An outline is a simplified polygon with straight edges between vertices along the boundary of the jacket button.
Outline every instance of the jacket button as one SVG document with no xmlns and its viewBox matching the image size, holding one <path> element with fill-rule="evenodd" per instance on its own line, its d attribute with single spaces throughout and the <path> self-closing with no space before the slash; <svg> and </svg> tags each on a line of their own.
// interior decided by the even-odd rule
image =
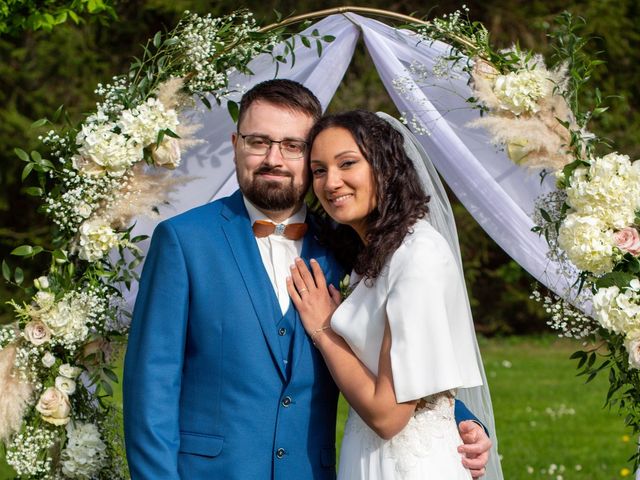
<svg viewBox="0 0 640 480">
<path fill-rule="evenodd" d="M 285 336 L 287 332 L 287 329 L 283 327 L 278 330 L 278 334 L 281 336 Z"/>
<path fill-rule="evenodd" d="M 281 404 L 285 407 L 289 407 L 292 402 L 292 401 L 291 397 L 287 396 L 285 396 L 282 400 Z"/>
<path fill-rule="evenodd" d="M 276 456 L 278 459 L 282 459 L 286 453 L 286 451 L 282 448 L 278 448 L 276 452 Z"/>
</svg>

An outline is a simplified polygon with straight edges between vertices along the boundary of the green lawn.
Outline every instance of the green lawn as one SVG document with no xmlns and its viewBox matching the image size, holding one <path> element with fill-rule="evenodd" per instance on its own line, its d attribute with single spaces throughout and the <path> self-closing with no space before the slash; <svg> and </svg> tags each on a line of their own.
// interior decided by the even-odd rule
<svg viewBox="0 0 640 480">
<path fill-rule="evenodd" d="M 606 387 L 606 377 L 599 378 L 585 386 L 581 377 L 575 377 L 575 363 L 567 358 L 576 348 L 575 344 L 567 341 L 557 341 L 552 337 L 540 338 L 515 338 L 484 340 L 481 345 L 492 394 L 497 425 L 500 453 L 503 459 L 503 472 L 506 480 L 533 479 L 566 480 L 609 480 L 625 478 L 623 469 L 628 466 L 626 459 L 632 452 L 633 446 L 619 416 L 602 408 Z M 346 415 L 346 406 L 342 400 L 338 426 L 340 436 Z M 0 480 L 13 478 L 6 468 L 0 465 Z M 632 475 L 628 472 L 626 478 L 631 479 Z"/>
</svg>

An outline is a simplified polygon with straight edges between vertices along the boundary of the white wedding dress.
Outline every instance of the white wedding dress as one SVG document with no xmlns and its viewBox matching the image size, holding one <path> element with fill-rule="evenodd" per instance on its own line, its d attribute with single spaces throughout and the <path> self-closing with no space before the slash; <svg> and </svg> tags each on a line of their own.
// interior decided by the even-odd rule
<svg viewBox="0 0 640 480">
<path fill-rule="evenodd" d="M 476 360 L 463 281 L 447 241 L 425 219 L 418 221 L 373 284 L 363 281 L 356 283 L 351 276 L 352 293 L 334 313 L 331 323 L 333 330 L 343 337 L 357 356 L 373 373 L 377 375 L 379 354 L 386 322 L 389 322 L 392 337 L 391 360 L 395 393 L 398 402 L 421 399 L 413 416 L 403 430 L 390 440 L 381 439 L 364 422 L 354 410 L 350 408 L 341 450 L 338 480 L 468 480 L 472 476 L 463 466 L 457 448 L 461 443 L 454 417 L 454 392 L 456 388 L 477 386 L 482 383 Z"/>
</svg>

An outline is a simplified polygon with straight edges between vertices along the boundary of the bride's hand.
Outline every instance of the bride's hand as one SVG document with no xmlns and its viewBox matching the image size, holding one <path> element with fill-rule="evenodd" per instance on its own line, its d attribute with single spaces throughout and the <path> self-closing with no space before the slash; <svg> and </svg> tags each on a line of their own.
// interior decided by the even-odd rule
<svg viewBox="0 0 640 480">
<path fill-rule="evenodd" d="M 311 259 L 310 263 L 313 276 L 302 259 L 298 258 L 291 267 L 291 277 L 287 277 L 287 286 L 288 292 L 299 314 L 305 330 L 310 335 L 329 327 L 332 314 L 341 302 L 340 293 L 332 284 L 328 286 L 321 268 L 316 260 Z"/>
</svg>

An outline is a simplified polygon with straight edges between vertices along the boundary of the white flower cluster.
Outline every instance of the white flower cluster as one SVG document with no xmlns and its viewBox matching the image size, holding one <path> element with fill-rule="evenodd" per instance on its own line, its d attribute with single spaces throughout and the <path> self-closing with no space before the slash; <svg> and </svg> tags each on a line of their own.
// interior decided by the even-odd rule
<svg viewBox="0 0 640 480">
<path fill-rule="evenodd" d="M 634 368 L 640 368 L 640 280 L 634 278 L 628 286 L 622 290 L 616 286 L 599 289 L 594 296 L 593 303 L 595 318 L 605 329 L 625 336 L 625 347 L 629 354 L 629 365 Z"/>
<path fill-rule="evenodd" d="M 636 209 L 640 208 L 640 162 L 631 163 L 628 156 L 611 153 L 605 156 L 593 159 L 590 166 L 576 168 L 570 177 L 567 189 L 567 202 L 571 209 L 559 228 L 558 244 L 567 254 L 570 260 L 580 269 L 599 275 L 611 271 L 620 254 L 620 245 L 625 245 L 626 236 L 616 238 L 616 231 L 634 223 Z"/>
<path fill-rule="evenodd" d="M 614 242 L 613 231 L 606 228 L 606 224 L 596 217 L 586 216 L 571 212 L 564 220 L 559 230 L 558 241 L 559 246 L 564 250 L 571 261 L 578 269 L 591 272 L 597 275 L 603 274 L 612 270 L 614 262 L 613 253 Z"/>
<path fill-rule="evenodd" d="M 14 435 L 7 446 L 6 457 L 6 461 L 15 471 L 19 478 L 27 478 L 31 477 L 50 478 L 48 474 L 51 468 L 51 458 L 48 456 L 42 456 L 41 452 L 48 452 L 54 444 L 56 440 L 56 435 L 54 431 L 44 428 L 37 428 L 31 425 L 27 425 L 24 430 Z"/>
<path fill-rule="evenodd" d="M 520 115 L 524 113 L 535 113 L 540 110 L 539 101 L 551 95 L 553 91 L 553 84 L 548 77 L 548 72 L 543 68 L 536 68 L 532 70 L 522 70 L 515 72 L 511 72 L 505 75 L 497 75 L 493 88 L 494 93 L 500 102 L 500 107 L 504 110 L 509 111 L 516 115 Z"/>
<path fill-rule="evenodd" d="M 574 211 L 579 211 L 581 215 L 586 215 L 596 217 L 614 229 L 621 229 L 633 223 L 636 209 L 640 208 L 640 162 L 631 162 L 628 156 L 613 152 L 594 160 L 589 167 L 583 166 L 576 168 L 572 174 L 566 191 L 568 197 L 567 202 Z"/>
<path fill-rule="evenodd" d="M 116 176 L 122 176 L 130 166 L 143 158 L 143 147 L 133 138 L 129 138 L 115 131 L 117 124 L 109 122 L 103 123 L 85 123 L 76 137 L 79 153 L 72 158 L 74 169 L 90 175 L 99 175 L 106 172 Z"/>
<path fill-rule="evenodd" d="M 64 345 L 70 352 L 74 352 L 79 345 L 86 340 L 91 331 L 102 330 L 109 317 L 109 308 L 110 294 L 107 288 L 93 287 L 87 287 L 82 290 L 68 292 L 60 299 L 56 301 L 54 294 L 48 291 L 38 291 L 33 298 L 33 305 L 22 307 L 13 304 L 19 316 L 29 319 L 24 328 L 22 334 L 28 345 L 43 347 L 41 354 L 45 351 L 44 346 Z"/>
<path fill-rule="evenodd" d="M 78 154 L 72 158 L 73 168 L 88 175 L 102 175 L 106 173 L 120 177 L 135 163 L 143 159 L 143 149 L 155 143 L 160 131 L 168 129 L 175 131 L 179 123 L 175 110 L 165 108 L 162 102 L 154 98 L 149 98 L 143 103 L 133 108 L 120 110 L 115 121 L 111 121 L 107 112 L 99 109 L 96 114 L 89 117 L 76 136 L 76 143 L 78 147 Z"/>
<path fill-rule="evenodd" d="M 64 345 L 71 350 L 75 349 L 76 345 L 84 341 L 87 337 L 89 333 L 89 314 L 92 312 L 91 307 L 96 303 L 94 298 L 87 292 L 83 292 L 71 291 L 52 306 L 41 314 L 40 319 L 51 331 L 53 344 L 60 343 Z"/>
<path fill-rule="evenodd" d="M 96 105 L 97 109 L 97 113 L 88 118 L 90 121 L 98 116 L 102 115 L 106 116 L 116 114 L 125 109 L 122 100 L 126 95 L 129 85 L 126 76 L 113 76 L 111 84 L 104 85 L 100 83 L 97 86 L 94 92 L 98 95 L 104 98 L 103 102 Z"/>
<path fill-rule="evenodd" d="M 547 323 L 552 329 L 560 332 L 557 336 L 577 339 L 584 338 L 597 332 L 597 324 L 591 318 L 557 295 L 542 295 L 538 289 L 534 289 L 530 297 L 531 299 L 541 304 L 550 318 Z M 585 302 L 584 290 L 581 296 L 575 300 Z"/>
<path fill-rule="evenodd" d="M 95 424 L 89 423 L 77 423 L 74 428 L 69 423 L 68 430 L 68 437 L 67 443 L 61 455 L 61 459 L 62 473 L 69 478 L 80 479 L 87 479 L 94 478 L 99 471 L 103 468 L 106 462 L 106 446 L 102 439 L 98 428 Z"/>
<path fill-rule="evenodd" d="M 102 258 L 113 248 L 119 245 L 120 241 L 120 235 L 112 229 L 109 223 L 99 218 L 86 221 L 80 226 L 78 244 L 78 257 L 89 262 L 94 262 Z"/>
<path fill-rule="evenodd" d="M 619 334 L 625 334 L 635 329 L 640 329 L 640 280 L 635 279 L 630 282 L 628 287 L 622 290 L 616 286 L 605 288 L 600 288 L 594 296 L 593 301 L 594 312 L 599 323 L 606 329 Z"/>
<path fill-rule="evenodd" d="M 61 178 L 62 194 L 55 198 L 50 197 L 45 200 L 45 211 L 62 230 L 74 234 L 81 223 L 89 217 L 101 204 L 109 202 L 121 186 L 128 181 L 126 173 L 123 177 L 78 175 L 75 169 L 63 169 Z"/>
<path fill-rule="evenodd" d="M 228 80 L 226 72 L 227 68 L 231 67 L 231 61 L 243 61 L 252 57 L 263 51 L 267 46 L 275 44 L 275 37 L 270 41 L 249 41 L 250 34 L 259 31 L 251 12 L 233 14 L 223 18 L 215 18 L 210 15 L 200 16 L 193 14 L 189 15 L 185 21 L 183 30 L 178 37 L 179 41 L 179 46 L 183 51 L 185 62 L 182 73 L 186 74 L 195 72 L 189 83 L 189 87 L 193 92 L 202 91 L 223 90 L 227 85 Z M 229 49 L 221 35 L 227 36 L 234 39 L 234 47 Z M 222 94 L 214 92 L 219 97 Z M 240 22 L 236 24 L 238 18 Z"/>
<path fill-rule="evenodd" d="M 179 123 L 176 111 L 172 109 L 166 109 L 160 101 L 154 98 L 149 98 L 146 102 L 134 108 L 122 111 L 117 124 L 122 134 L 127 136 L 139 145 L 146 146 L 156 143 L 159 130 L 169 129 L 175 131 Z"/>
</svg>

